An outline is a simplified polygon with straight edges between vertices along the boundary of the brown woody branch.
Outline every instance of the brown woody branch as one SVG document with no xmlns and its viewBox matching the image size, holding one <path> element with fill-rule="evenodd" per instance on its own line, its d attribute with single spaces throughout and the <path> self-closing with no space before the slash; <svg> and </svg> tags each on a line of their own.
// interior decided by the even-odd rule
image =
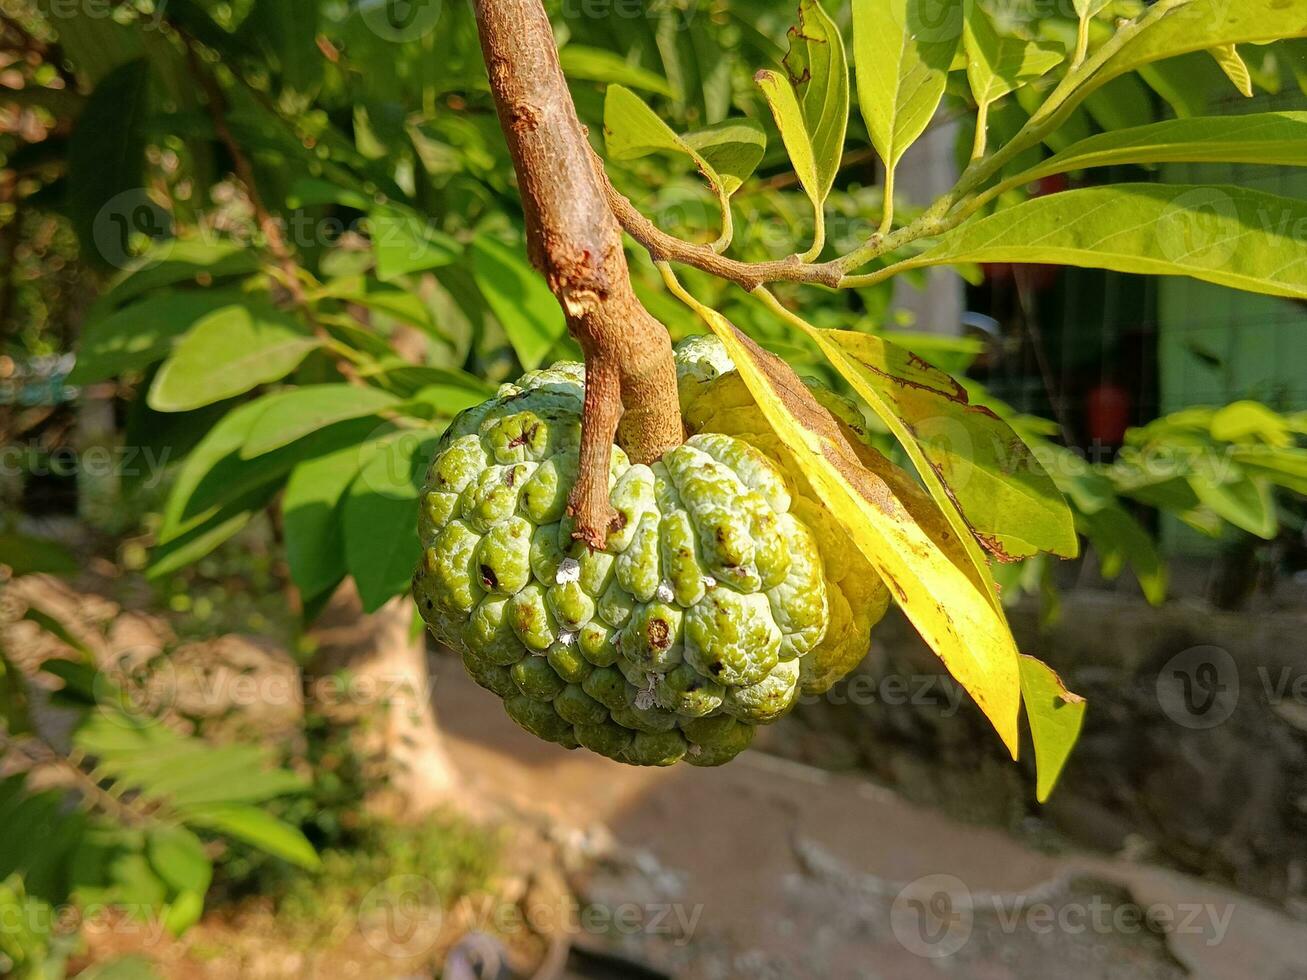
<svg viewBox="0 0 1307 980">
<path fill-rule="evenodd" d="M 570 503 L 577 538 L 596 548 L 603 545 L 615 514 L 608 500 L 609 455 L 615 437 L 635 462 L 651 462 L 683 440 L 670 340 L 666 330 L 640 303 L 633 292 L 621 233 L 561 70 L 551 28 L 541 0 L 473 0 L 493 97 L 514 164 L 523 203 L 530 256 L 564 309 L 569 329 L 585 353 L 587 379 L 579 478 Z"/>
<path fill-rule="evenodd" d="M 803 263 L 797 255 L 770 262 L 751 263 L 729 258 L 706 246 L 686 242 L 663 231 L 641 213 L 629 199 L 616 189 L 604 171 L 602 160 L 591 150 L 594 166 L 606 194 L 609 206 L 624 230 L 644 248 L 655 261 L 670 261 L 700 269 L 721 279 L 735 283 L 748 292 L 771 282 L 790 282 L 823 285 L 838 289 L 844 274 L 843 269 L 835 262 L 817 264 Z"/>
</svg>

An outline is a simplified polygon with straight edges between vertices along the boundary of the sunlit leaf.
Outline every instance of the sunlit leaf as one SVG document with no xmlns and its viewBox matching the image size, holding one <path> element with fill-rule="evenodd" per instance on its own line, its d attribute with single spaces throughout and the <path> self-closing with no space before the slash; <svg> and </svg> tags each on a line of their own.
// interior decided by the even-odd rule
<svg viewBox="0 0 1307 980">
<path fill-rule="evenodd" d="M 967 58 L 967 73 L 972 93 L 982 110 L 1017 88 L 1046 74 L 1063 61 L 1065 53 L 1061 47 L 1051 42 L 1028 39 L 999 31 L 992 17 L 978 0 L 965 0 L 964 47 Z"/>
<path fill-rule="evenodd" d="M 324 384 L 301 387 L 266 400 L 267 407 L 255 420 L 240 451 L 243 458 L 249 459 L 280 448 L 336 422 L 374 415 L 399 404 L 399 398 L 378 389 L 347 384 Z"/>
<path fill-rule="evenodd" d="M 817 192 L 823 201 L 830 193 L 842 159 L 850 109 L 849 68 L 843 40 L 838 26 L 817 0 L 801 0 L 798 11 L 798 24 L 789 31 L 790 48 L 783 63 L 797 95 L 816 166 Z"/>
<path fill-rule="evenodd" d="M 1307 261 L 1299 235 L 1307 219 L 1307 203 L 1235 186 L 1208 187 L 1177 185 L 1122 184 L 1109 187 L 1075 190 L 1030 200 L 957 228 L 921 255 L 902 264 L 901 268 L 960 262 L 1014 262 L 1073 265 L 1132 273 L 1183 275 L 1247 291 L 1307 299 Z"/>
<path fill-rule="evenodd" d="M 214 311 L 200 319 L 177 345 L 156 375 L 148 396 L 150 407 L 161 412 L 189 411 L 248 391 L 258 385 L 284 378 L 320 343 L 294 317 L 262 301 L 251 300 Z"/>
<path fill-rule="evenodd" d="M 1220 162 L 1296 166 L 1307 166 L 1307 112 L 1273 112 L 1242 115 L 1167 120 L 1143 126 L 1103 133 L 1078 142 L 1021 175 L 1021 182 L 1029 182 L 1056 173 L 1124 164 L 1145 164 L 1179 162 Z"/>
<path fill-rule="evenodd" d="M 1000 560 L 1015 560 L 1046 551 L 1066 557 L 1073 557 L 1079 549 L 1073 518 L 1056 486 L 1021 438 L 991 410 L 970 403 L 966 392 L 952 377 L 926 364 L 910 352 L 867 333 L 812 330 L 810 334 L 857 393 L 864 398 L 909 454 L 928 489 L 963 540 L 974 534 Z M 983 577 L 984 559 L 973 554 Z"/>
<path fill-rule="evenodd" d="M 1282 38 L 1307 37 L 1307 20 L 1297 4 L 1280 0 L 1191 0 L 1172 9 L 1158 21 L 1138 33 L 1107 61 L 1085 89 L 1086 93 L 1125 73 L 1137 70 L 1140 66 L 1188 53 L 1225 45 L 1268 42 Z"/>
<path fill-rule="evenodd" d="M 1042 803 L 1049 798 L 1080 734 L 1087 705 L 1083 698 L 1068 691 L 1058 675 L 1043 662 L 1023 654 L 1019 659 L 1023 701 L 1032 736 L 1037 765 L 1037 799 Z"/>
<path fill-rule="evenodd" d="M 908 147 L 920 137 L 936 113 L 944 93 L 950 67 L 957 52 L 962 34 L 962 0 L 853 0 L 854 50 L 860 108 L 876 149 L 887 169 L 893 170 Z"/>
<path fill-rule="evenodd" d="M 1210 53 L 1225 74 L 1240 93 L 1246 97 L 1251 98 L 1254 94 L 1252 79 L 1247 65 L 1239 53 L 1236 44 L 1227 44 L 1210 49 Z"/>
<path fill-rule="evenodd" d="M 935 504 L 911 478 L 869 447 L 847 441 L 828 412 L 820 406 L 787 364 L 761 348 L 711 308 L 695 303 L 696 310 L 725 346 L 764 417 L 825 506 L 886 583 L 911 622 L 976 701 L 1015 757 L 1020 696 L 1017 656 L 1013 637 L 988 584 L 977 576 L 961 542 Z"/>
</svg>

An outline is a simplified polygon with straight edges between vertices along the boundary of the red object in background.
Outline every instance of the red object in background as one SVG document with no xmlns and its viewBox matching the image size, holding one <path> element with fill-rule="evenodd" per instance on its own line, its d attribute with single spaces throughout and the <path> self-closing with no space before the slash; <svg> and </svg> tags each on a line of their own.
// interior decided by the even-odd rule
<svg viewBox="0 0 1307 980">
<path fill-rule="evenodd" d="M 1124 387 L 1112 381 L 1105 381 L 1089 391 L 1086 404 L 1089 435 L 1095 445 L 1117 447 L 1121 445 L 1130 423 L 1131 405 L 1131 396 Z"/>
</svg>

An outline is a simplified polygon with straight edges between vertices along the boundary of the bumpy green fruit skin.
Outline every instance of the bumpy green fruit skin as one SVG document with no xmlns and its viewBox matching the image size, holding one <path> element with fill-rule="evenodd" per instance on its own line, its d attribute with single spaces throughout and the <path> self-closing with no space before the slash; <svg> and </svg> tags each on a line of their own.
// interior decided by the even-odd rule
<svg viewBox="0 0 1307 980">
<path fill-rule="evenodd" d="M 634 465 L 614 447 L 608 485 L 618 518 L 600 552 L 574 540 L 566 506 L 577 472 L 585 373 L 579 364 L 561 364 L 529 374 L 455 420 L 436 449 L 421 497 L 419 529 L 423 554 L 412 585 L 419 608 L 434 636 L 459 652 L 472 679 L 501 698 L 512 720 L 541 738 L 636 765 L 721 765 L 749 746 L 756 725 L 772 723 L 790 710 L 800 693 L 820 693 L 858 664 L 889 598 L 878 577 L 816 501 L 746 395 L 720 343 L 695 337 L 676 351 L 682 409 L 695 434 L 651 466 Z"/>
</svg>

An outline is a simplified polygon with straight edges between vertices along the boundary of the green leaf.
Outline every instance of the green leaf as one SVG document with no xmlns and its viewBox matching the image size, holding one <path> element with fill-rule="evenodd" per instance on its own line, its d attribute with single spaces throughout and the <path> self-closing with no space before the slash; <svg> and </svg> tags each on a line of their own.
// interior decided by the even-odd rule
<svg viewBox="0 0 1307 980">
<path fill-rule="evenodd" d="M 1249 291 L 1302 299 L 1307 297 L 1307 260 L 1300 241 L 1300 229 L 1307 226 L 1307 203 L 1244 188 L 1173 185 L 1120 184 L 1109 187 L 1073 190 L 1024 202 L 946 233 L 933 248 L 897 266 L 899 270 L 942 263 L 1009 262 L 1075 265 L 1130 273 L 1181 275 Z"/>
<path fill-rule="evenodd" d="M 307 599 L 319 596 L 343 578 L 348 571 L 345 558 L 342 516 L 339 505 L 350 485 L 393 430 L 384 430 L 378 437 L 356 445 L 350 445 L 301 463 L 291 472 L 282 501 L 287 558 L 292 579 Z"/>
<path fill-rule="evenodd" d="M 1125 43 L 1104 65 L 1082 91 L 1082 96 L 1112 79 L 1154 62 L 1184 54 L 1226 45 L 1246 43 L 1268 43 L 1279 39 L 1307 37 L 1307 22 L 1297 4 L 1283 0 L 1192 0 L 1173 9 Z"/>
<path fill-rule="evenodd" d="M 1049 667 L 1035 658 L 1023 655 L 1019 658 L 1023 702 L 1034 745 L 1037 770 L 1037 800 L 1042 803 L 1048 801 L 1082 729 L 1086 707 L 1084 699 L 1068 691 L 1058 675 Z"/>
<path fill-rule="evenodd" d="M 142 58 L 118 66 L 99 81 L 79 116 L 68 145 L 68 207 L 82 247 L 82 256 L 103 266 L 121 266 L 131 253 L 130 234 L 136 230 L 132 218 L 146 200 L 142 184 L 147 140 L 146 118 L 150 107 L 150 62 Z"/>
<path fill-rule="evenodd" d="M 14 576 L 33 574 L 67 575 L 76 573 L 82 567 L 76 558 L 63 546 L 53 541 L 17 533 L 0 533 L 0 565 L 10 566 Z"/>
<path fill-rule="evenodd" d="M 1227 442 L 1260 441 L 1274 447 L 1288 447 L 1294 444 L 1294 435 L 1288 420 L 1261 403 L 1248 400 L 1243 400 L 1227 405 L 1215 412 L 1211 419 L 1209 430 L 1214 439 Z"/>
<path fill-rule="evenodd" d="M 986 408 L 971 404 L 965 390 L 952 377 L 930 366 L 910 352 L 873 335 L 848 331 L 813 331 L 809 333 L 859 395 L 865 399 L 906 450 L 930 492 L 964 541 L 973 536 L 1002 561 L 1018 560 L 1046 551 L 1070 558 L 1079 552 L 1073 517 L 1063 497 L 1032 452 L 1010 426 Z"/>
<path fill-rule="evenodd" d="M 1235 445 L 1232 454 L 1234 461 L 1249 475 L 1283 487 L 1303 496 L 1307 496 L 1307 449 L 1295 448 L 1285 448 L 1269 445 L 1245 445 Z"/>
<path fill-rule="evenodd" d="M 958 49 L 962 33 L 962 0 L 853 0 L 854 48 L 860 107 L 875 148 L 888 170 L 895 169 L 904 152 L 920 137 L 936 113 L 944 94 L 949 70 Z"/>
<path fill-rule="evenodd" d="M 333 423 L 375 415 L 399 404 L 399 399 L 393 395 L 375 388 L 344 384 L 322 384 L 302 387 L 265 400 L 267 407 L 255 420 L 240 451 L 242 458 L 249 459 L 281 448 Z"/>
<path fill-rule="evenodd" d="M 152 962 L 143 956 L 130 955 L 115 958 L 103 963 L 93 965 L 77 974 L 76 980 L 159 980 L 160 975 Z"/>
<path fill-rule="evenodd" d="M 1278 520 L 1272 493 L 1266 482 L 1254 479 L 1241 471 L 1231 474 L 1221 474 L 1197 471 L 1189 475 L 1189 482 L 1201 503 L 1227 522 L 1267 541 L 1275 538 L 1278 528 Z"/>
<path fill-rule="evenodd" d="M 408 430 L 382 446 L 358 474 L 341 505 L 347 566 L 355 579 L 365 610 L 372 613 L 393 597 L 406 592 L 420 556 L 420 548 L 417 537 L 418 499 L 423 477 L 436 440 L 434 435 Z"/>
<path fill-rule="evenodd" d="M 1001 97 L 1046 74 L 1063 61 L 1066 52 L 1053 42 L 1031 40 L 1011 34 L 1000 33 L 994 21 L 979 0 L 965 0 L 964 40 L 968 78 L 974 97 L 983 111 Z"/>
<path fill-rule="evenodd" d="M 823 202 L 830 193 L 842 160 L 850 108 L 849 69 L 843 38 L 839 28 L 817 0 L 801 0 L 798 11 L 798 24 L 789 31 L 790 47 L 784 61 L 786 71 L 797 95 L 816 166 L 816 191 Z"/>
<path fill-rule="evenodd" d="M 370 234 L 377 265 L 377 277 L 384 283 L 408 274 L 446 266 L 458 261 L 462 254 L 462 248 L 456 240 L 435 228 L 430 221 L 414 211 L 393 205 L 373 209 L 369 217 Z"/>
<path fill-rule="evenodd" d="M 205 283 L 255 273 L 262 267 L 260 252 L 244 244 L 205 236 L 198 238 L 176 238 L 157 242 L 118 277 L 95 305 L 95 310 L 110 310 L 146 293 L 168 286 L 199 285 L 202 278 Z"/>
<path fill-rule="evenodd" d="M 1247 65 L 1239 53 L 1236 45 L 1229 44 L 1211 48 L 1210 53 L 1215 61 L 1241 94 L 1250 99 L 1254 94 L 1252 79 Z"/>
<path fill-rule="evenodd" d="M 87 664 L 95 664 L 95 655 L 88 646 L 59 620 L 35 606 L 29 605 L 23 614 L 22 618 L 37 625 L 41 629 L 52 636 L 64 645 L 81 655 Z"/>
<path fill-rule="evenodd" d="M 186 815 L 187 822 L 248 843 L 267 853 L 309 870 L 317 869 L 321 863 L 312 845 L 298 829 L 256 807 L 235 805 L 209 805 L 189 810 Z"/>
<path fill-rule="evenodd" d="M 1073 0 L 1075 12 L 1079 18 L 1087 20 L 1095 16 L 1111 4 L 1113 0 Z"/>
<path fill-rule="evenodd" d="M 172 350 L 176 340 L 207 315 L 241 301 L 243 295 L 235 290 L 162 291 L 99 318 L 92 318 L 85 324 L 78 347 L 76 363 L 68 379 L 71 384 L 84 385 L 144 368 L 163 358 Z"/>
<path fill-rule="evenodd" d="M 452 344 L 452 340 L 436 321 L 431 309 L 421 294 L 397 285 L 359 277 L 346 280 L 335 280 L 327 283 L 320 296 L 360 305 L 382 315 L 416 327 L 445 344 Z M 369 344 L 366 350 L 372 354 L 378 349 L 390 352 L 390 345 L 377 336 L 378 344 Z"/>
<path fill-rule="evenodd" d="M 192 891 L 203 895 L 207 890 L 212 878 L 212 866 L 199 839 L 184 827 L 161 825 L 149 828 L 146 833 L 146 849 L 151 864 L 160 877 L 173 888 L 180 892 Z"/>
<path fill-rule="evenodd" d="M 223 507 L 203 520 L 192 523 L 170 535 L 151 551 L 151 563 L 146 571 L 147 577 L 157 579 L 175 572 L 200 560 L 242 530 L 258 510 L 271 500 L 274 491 L 268 487 L 266 494 L 250 493 Z"/>
<path fill-rule="evenodd" d="M 604 108 L 604 129 L 607 153 L 614 160 L 622 161 L 639 159 L 657 153 L 688 156 L 708 181 L 718 200 L 722 218 L 723 232 L 717 244 L 717 248 L 724 248 L 731 238 L 732 219 L 730 207 L 731 184 L 737 189 L 747 174 L 735 174 L 730 182 L 720 174 L 706 156 L 687 140 L 678 135 L 637 95 L 621 85 L 610 85 L 607 90 Z"/>
<path fill-rule="evenodd" d="M 1098 555 L 1100 571 L 1104 578 L 1110 580 L 1119 576 L 1128 562 L 1133 571 L 1148 602 L 1158 607 L 1166 600 L 1168 585 L 1168 569 L 1152 537 L 1144 527 L 1119 504 L 1112 503 L 1090 512 L 1082 510 L 1077 516 L 1077 527 L 1090 541 Z"/>
<path fill-rule="evenodd" d="M 1307 112 L 1270 112 L 1242 115 L 1168 120 L 1143 126 L 1103 133 L 1078 142 L 1006 184 L 1013 186 L 1058 173 L 1124 164 L 1147 164 L 1181 162 L 1220 162 L 1293 166 L 1307 166 Z"/>
<path fill-rule="evenodd" d="M 525 370 L 536 370 L 556 343 L 566 334 L 566 321 L 558 302 L 543 279 L 521 256 L 519 252 L 488 235 L 481 235 L 474 240 L 471 247 L 472 270 L 477 285 L 490 308 L 503 327 Z"/>
<path fill-rule="evenodd" d="M 561 67 L 568 78 L 588 81 L 623 85 L 669 97 L 674 94 L 666 79 L 653 72 L 630 63 L 614 52 L 569 42 L 559 50 Z"/>
<path fill-rule="evenodd" d="M 379 427 L 375 419 L 365 418 L 332 424 L 280 449 L 249 459 L 242 458 L 241 451 L 255 423 L 267 409 L 281 399 L 283 395 L 273 395 L 238 406 L 220 420 L 190 454 L 178 473 L 165 506 L 160 536 L 165 544 L 220 516 L 235 517 L 230 508 L 257 507 L 273 493 L 279 483 L 297 463 L 363 441 Z"/>
<path fill-rule="evenodd" d="M 293 370 L 320 341 L 307 333 L 297 319 L 267 303 L 253 300 L 237 305 L 228 306 L 202 317 L 177 345 L 156 376 L 148 396 L 149 405 L 157 411 L 188 411 L 246 392 L 260 384 L 279 380 Z"/>
<path fill-rule="evenodd" d="M 161 918 L 164 925 L 172 935 L 179 936 L 199 922 L 203 915 L 204 907 L 204 896 L 203 892 L 183 891 L 174 896 L 162 910 Z"/>
<path fill-rule="evenodd" d="M 776 71 L 762 70 L 756 73 L 755 78 L 769 106 L 796 174 L 815 209 L 820 210 L 825 199 L 822 174 L 797 94 L 787 77 Z"/>
<path fill-rule="evenodd" d="M 736 118 L 723 121 L 714 126 L 686 134 L 683 138 L 684 142 L 698 153 L 719 176 L 726 194 L 733 195 L 754 172 L 765 154 L 766 136 L 762 127 L 752 119 Z"/>
</svg>

